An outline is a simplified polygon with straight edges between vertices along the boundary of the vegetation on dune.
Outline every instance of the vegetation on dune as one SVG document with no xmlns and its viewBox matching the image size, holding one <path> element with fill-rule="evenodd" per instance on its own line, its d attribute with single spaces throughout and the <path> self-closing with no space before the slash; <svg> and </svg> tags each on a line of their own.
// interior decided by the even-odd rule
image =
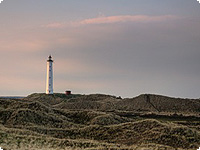
<svg viewBox="0 0 200 150">
<path fill-rule="evenodd" d="M 200 100 L 198 99 L 188 99 L 174 98 L 163 96 L 148 94 L 144 94 L 134 98 L 130 98 L 122 99 L 118 97 L 100 94 L 93 94 L 91 95 L 79 95 L 69 99 L 64 101 L 64 100 L 56 105 L 55 106 L 56 108 L 63 109 L 85 109 L 105 111 L 109 111 L 118 110 L 124 111 L 155 112 L 164 112 L 168 113 L 172 112 L 174 113 L 189 114 L 200 114 Z M 55 98 L 58 99 L 60 98 Z"/>
<path fill-rule="evenodd" d="M 200 122 L 199 115 L 200 106 L 199 100 L 195 100 L 171 98 L 163 96 L 144 94 L 132 99 L 122 99 L 118 97 L 100 94 L 84 95 L 68 95 L 57 93 L 52 95 L 40 94 L 32 94 L 27 97 L 20 99 L 0 99 L 0 146 L 8 150 L 11 149 L 34 149 L 32 150 L 41 149 L 98 149 L 134 149 L 132 150 L 141 149 L 172 149 L 195 149 L 200 146 Z"/>
</svg>

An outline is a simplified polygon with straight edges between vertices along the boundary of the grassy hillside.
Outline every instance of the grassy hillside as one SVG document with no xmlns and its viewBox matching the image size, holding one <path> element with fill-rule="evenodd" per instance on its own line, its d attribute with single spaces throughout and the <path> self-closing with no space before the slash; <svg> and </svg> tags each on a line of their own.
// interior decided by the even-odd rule
<svg viewBox="0 0 200 150">
<path fill-rule="evenodd" d="M 84 95 L 71 95 L 67 96 L 59 93 L 53 95 L 39 94 L 35 93 L 21 99 L 0 99 L 0 146 L 7 150 L 20 149 L 79 149 L 134 149 L 167 149 L 171 150 L 176 149 L 197 149 L 200 145 L 200 103 L 199 99 L 187 99 L 173 98 L 156 95 L 149 95 L 145 94 L 134 98 L 124 99 L 113 96 L 100 94 Z"/>
<path fill-rule="evenodd" d="M 147 112 L 156 112 L 163 113 L 161 112 L 188 114 L 199 114 L 200 112 L 200 99 L 188 99 L 174 98 L 163 96 L 158 95 L 144 94 L 134 98 L 129 98 L 123 99 L 113 96 L 98 94 L 94 94 L 90 95 L 80 95 L 67 100 L 67 98 L 54 106 L 55 108 L 64 109 L 89 109 L 105 111 L 111 111 L 115 110 L 126 111 Z M 59 98 L 55 99 L 59 101 Z"/>
</svg>

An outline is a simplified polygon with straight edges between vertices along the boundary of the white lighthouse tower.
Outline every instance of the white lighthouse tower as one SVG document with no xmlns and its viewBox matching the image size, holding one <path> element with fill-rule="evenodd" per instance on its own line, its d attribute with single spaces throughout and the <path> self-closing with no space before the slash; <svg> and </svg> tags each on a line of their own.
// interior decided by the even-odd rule
<svg viewBox="0 0 200 150">
<path fill-rule="evenodd" d="M 46 94 L 53 94 L 53 61 L 51 55 L 48 57 L 47 64 L 47 71 L 46 86 Z"/>
</svg>

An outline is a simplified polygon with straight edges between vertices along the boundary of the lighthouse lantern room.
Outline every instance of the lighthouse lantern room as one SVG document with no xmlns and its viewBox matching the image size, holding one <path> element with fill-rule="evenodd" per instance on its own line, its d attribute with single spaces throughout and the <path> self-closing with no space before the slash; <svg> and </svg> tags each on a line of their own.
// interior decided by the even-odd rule
<svg viewBox="0 0 200 150">
<path fill-rule="evenodd" d="M 47 64 L 47 71 L 46 86 L 46 94 L 53 94 L 53 61 L 51 55 L 48 57 Z"/>
</svg>

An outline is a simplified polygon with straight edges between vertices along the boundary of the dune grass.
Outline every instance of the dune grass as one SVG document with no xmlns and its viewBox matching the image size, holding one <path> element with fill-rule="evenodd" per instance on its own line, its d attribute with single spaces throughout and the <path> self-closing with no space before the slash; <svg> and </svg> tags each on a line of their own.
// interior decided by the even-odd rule
<svg viewBox="0 0 200 150">
<path fill-rule="evenodd" d="M 145 95 L 130 99 L 123 99 L 112 96 L 100 94 L 86 95 L 74 95 L 68 96 L 57 93 L 53 95 L 39 94 L 34 94 L 22 99 L 0 99 L 0 147 L 7 150 L 37 150 L 41 149 L 48 150 L 86 149 L 91 150 L 110 150 L 142 150 L 140 149 L 149 150 L 164 149 L 168 150 L 189 149 L 197 149 L 200 145 L 200 123 L 197 106 L 192 110 L 194 104 L 198 105 L 198 101 L 192 100 L 188 100 L 193 103 L 189 105 L 186 100 L 169 98 L 160 96 L 150 95 L 147 100 Z M 170 109 L 165 112 L 165 108 L 180 104 L 178 103 L 185 103 L 175 107 L 178 109 L 178 113 Z M 180 113 L 184 110 L 188 110 L 189 114 Z M 155 107 L 160 111 L 155 111 Z M 194 116 L 189 116 L 191 112 Z M 165 105 L 168 100 L 169 104 Z M 152 104 L 148 104 L 150 100 Z M 136 110 L 136 107 L 141 109 Z"/>
</svg>

